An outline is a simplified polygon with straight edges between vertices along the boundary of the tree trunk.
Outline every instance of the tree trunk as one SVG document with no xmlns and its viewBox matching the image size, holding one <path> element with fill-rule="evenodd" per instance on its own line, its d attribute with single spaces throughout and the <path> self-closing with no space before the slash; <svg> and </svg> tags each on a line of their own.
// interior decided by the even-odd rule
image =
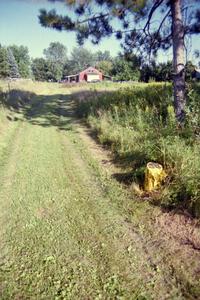
<svg viewBox="0 0 200 300">
<path fill-rule="evenodd" d="M 181 123 L 184 121 L 185 111 L 186 98 L 185 93 L 185 64 L 184 51 L 185 53 L 184 44 L 184 29 L 181 11 L 182 0 L 171 0 L 172 22 L 172 28 L 173 50 L 173 56 L 174 76 L 173 80 L 174 98 L 175 113 L 178 122 Z"/>
</svg>

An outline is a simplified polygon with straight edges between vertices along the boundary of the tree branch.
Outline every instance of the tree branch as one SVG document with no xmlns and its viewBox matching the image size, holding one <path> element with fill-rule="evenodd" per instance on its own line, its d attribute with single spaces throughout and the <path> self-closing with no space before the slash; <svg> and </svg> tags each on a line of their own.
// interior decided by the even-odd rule
<svg viewBox="0 0 200 300">
<path fill-rule="evenodd" d="M 150 35 L 149 28 L 150 30 L 150 22 L 153 15 L 156 9 L 162 4 L 163 0 L 156 0 L 149 13 L 148 18 L 143 30 L 146 36 L 149 35 Z M 148 33 L 147 35 L 146 30 L 147 28 Z"/>
<path fill-rule="evenodd" d="M 80 21 L 79 21 L 75 24 L 78 25 L 88 22 L 92 20 L 101 19 L 99 18 L 104 18 L 110 15 L 109 13 L 103 14 L 99 13 L 99 15 L 95 17 L 93 17 Z"/>
<path fill-rule="evenodd" d="M 167 13 L 160 24 L 160 25 L 157 31 L 156 35 L 158 36 L 163 25 L 165 21 L 170 14 L 171 13 L 171 9 L 169 9 Z"/>
</svg>

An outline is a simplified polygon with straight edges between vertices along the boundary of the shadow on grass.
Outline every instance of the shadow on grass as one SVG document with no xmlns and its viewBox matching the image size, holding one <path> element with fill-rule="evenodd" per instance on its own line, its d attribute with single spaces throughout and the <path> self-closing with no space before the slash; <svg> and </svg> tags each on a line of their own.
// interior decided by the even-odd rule
<svg viewBox="0 0 200 300">
<path fill-rule="evenodd" d="M 10 92 L 0 94 L 0 103 L 11 111 L 17 113 L 16 115 L 8 115 L 7 118 L 10 121 L 17 121 L 20 119 L 27 121 L 33 125 L 45 127 L 49 127 L 53 126 L 62 131 L 66 131 L 71 130 L 73 123 L 82 122 L 86 127 L 87 125 L 82 119 L 78 119 L 79 114 L 77 111 L 77 104 L 87 102 L 87 96 L 90 101 L 103 94 L 106 91 L 90 91 L 92 90 L 73 91 L 72 95 L 57 94 L 49 95 L 38 95 L 29 91 L 15 90 L 8 91 Z M 112 175 L 117 181 L 128 186 L 132 183 L 135 178 L 134 170 L 138 169 L 140 163 L 141 167 L 147 159 L 140 153 L 130 153 L 123 157 L 120 157 L 114 154 L 111 163 L 112 163 L 122 168 L 126 171 L 122 173 L 117 173 Z M 91 136 L 99 144 L 97 133 L 93 131 L 88 126 L 87 134 Z M 102 146 L 107 150 L 110 148 L 108 144 Z M 112 93 L 112 91 L 108 91 L 107 93 Z"/>
<path fill-rule="evenodd" d="M 11 90 L 9 93 L 0 93 L 0 103 L 5 107 L 11 111 L 19 114 L 19 118 L 15 116 L 16 117 L 7 116 L 7 119 L 11 121 L 17 121 L 20 117 L 26 120 L 31 124 L 46 127 L 54 126 L 61 130 L 69 130 L 69 125 L 73 122 L 74 114 L 73 106 L 73 102 L 70 95 L 57 94 L 53 95 L 37 95 L 33 93 L 27 91 L 15 90 Z"/>
<path fill-rule="evenodd" d="M 87 102 L 87 96 L 90 102 L 94 96 L 94 102 L 96 97 L 97 97 L 106 91 L 91 91 L 86 90 L 78 91 L 73 91 L 72 95 L 57 94 L 51 95 L 38 95 L 31 92 L 19 90 L 11 90 L 10 92 L 1 94 L 0 97 L 2 104 L 10 110 L 19 114 L 12 116 L 6 116 L 11 121 L 17 121 L 20 119 L 26 120 L 33 125 L 45 127 L 49 127 L 53 126 L 62 131 L 67 131 L 71 130 L 73 123 L 82 122 L 81 119 L 77 119 L 77 104 L 81 102 Z M 127 153 L 123 157 L 113 153 L 111 162 L 124 171 L 121 173 L 117 173 L 112 175 L 117 181 L 127 186 L 131 185 L 134 180 L 141 185 L 144 179 L 144 171 L 143 167 L 148 161 L 148 157 L 146 157 L 144 153 L 136 152 L 132 153 Z M 87 134 L 91 136 L 98 144 L 99 142 L 97 132 L 93 131 L 88 126 Z M 102 145 L 106 150 L 110 149 L 110 144 Z M 112 93 L 112 90 L 107 93 Z"/>
<path fill-rule="evenodd" d="M 19 90 L 11 90 L 9 93 L 0 93 L 0 104 L 2 105 L 11 111 L 17 113 L 17 115 L 7 115 L 7 119 L 10 121 L 15 122 L 21 119 L 25 120 L 34 125 L 45 127 L 49 127 L 53 126 L 62 131 L 67 131 L 71 130 L 73 124 L 79 122 L 76 117 L 76 103 L 84 102 L 88 95 L 91 100 L 94 95 L 94 99 L 106 91 L 87 91 L 89 90 L 75 92 L 71 95 L 58 94 L 50 95 L 38 95 L 31 92 Z M 119 182 L 129 187 L 134 181 L 142 185 L 144 181 L 144 168 L 149 160 L 149 159 L 144 152 L 136 152 L 127 153 L 123 156 L 113 154 L 111 162 L 125 171 L 112 174 L 112 177 L 116 179 Z M 95 141 L 99 143 L 97 133 L 88 128 L 87 132 Z M 161 206 L 164 212 L 172 210 L 174 208 L 165 207 L 156 201 L 152 201 L 151 205 Z M 109 145 L 102 145 L 107 149 L 109 149 Z M 112 91 L 107 92 L 112 94 Z"/>
<path fill-rule="evenodd" d="M 96 90 L 92 91 L 85 90 L 79 91 L 73 91 L 72 95 L 57 94 L 49 95 L 38 95 L 32 92 L 20 90 L 15 89 L 5 93 L 0 93 L 0 103 L 5 107 L 11 111 L 20 114 L 20 117 L 26 120 L 31 124 L 45 127 L 54 126 L 61 130 L 69 130 L 71 124 L 76 122 L 75 114 L 75 110 L 76 104 L 81 102 L 88 97 L 95 97 L 99 94 L 105 93 L 105 91 L 101 91 L 97 92 Z M 11 121 L 17 121 L 19 117 L 12 117 L 8 115 L 7 118 Z"/>
</svg>

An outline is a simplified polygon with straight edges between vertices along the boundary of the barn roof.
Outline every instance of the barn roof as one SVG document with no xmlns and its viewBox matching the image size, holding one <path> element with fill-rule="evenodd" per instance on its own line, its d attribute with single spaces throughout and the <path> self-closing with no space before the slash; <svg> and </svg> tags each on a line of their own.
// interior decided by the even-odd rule
<svg viewBox="0 0 200 300">
<path fill-rule="evenodd" d="M 104 73 L 94 67 L 90 66 L 91 67 L 88 67 L 85 69 L 77 73 L 77 74 L 65 76 L 65 78 L 75 77 L 80 75 L 82 73 L 92 74 L 97 75 L 101 74 L 105 77 L 108 78 L 112 78 L 111 76 L 103 74 Z"/>
<path fill-rule="evenodd" d="M 84 72 L 85 73 L 89 73 L 98 74 L 103 73 L 97 69 L 93 67 L 89 67 L 85 69 L 80 72 L 80 73 Z"/>
</svg>

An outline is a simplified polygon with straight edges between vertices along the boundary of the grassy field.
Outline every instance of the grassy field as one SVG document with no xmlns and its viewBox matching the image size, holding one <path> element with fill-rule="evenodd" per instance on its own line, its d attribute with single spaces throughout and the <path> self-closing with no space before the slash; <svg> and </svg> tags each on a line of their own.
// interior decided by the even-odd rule
<svg viewBox="0 0 200 300">
<path fill-rule="evenodd" d="M 13 82 L 10 86 L 5 82 L 0 83 L 2 89 L 0 115 L 0 233 L 1 240 L 0 249 L 0 298 L 5 300 L 12 299 L 155 299 L 196 299 L 200 298 L 199 269 L 200 254 L 198 249 L 199 231 L 192 220 L 182 215 L 174 215 L 167 211 L 163 212 L 157 207 L 150 205 L 148 201 L 142 201 L 134 196 L 116 180 L 118 174 L 111 174 L 97 154 L 95 142 L 89 138 L 74 115 L 74 99 L 88 92 L 88 88 L 66 88 L 65 86 L 51 83 L 35 83 L 34 82 Z M 101 155 L 110 163 L 109 159 L 102 149 Z"/>
<path fill-rule="evenodd" d="M 186 112 L 186 121 L 184 127 L 178 126 L 175 118 L 173 106 L 172 89 L 171 84 L 157 83 L 133 85 L 116 91 L 98 92 L 89 94 L 84 98 L 78 100 L 78 105 L 77 110 L 80 116 L 84 117 L 95 133 L 102 144 L 109 145 L 117 162 L 122 164 L 128 170 L 130 183 L 135 182 L 139 189 L 143 190 L 144 176 L 144 172 L 146 165 L 149 161 L 154 161 L 162 164 L 167 174 L 167 180 L 160 191 L 153 196 L 153 200 L 165 207 L 186 209 L 196 217 L 200 217 L 200 161 L 199 157 L 200 149 L 200 124 L 199 93 L 200 89 L 198 84 L 190 84 L 187 88 L 188 98 Z"/>
</svg>

